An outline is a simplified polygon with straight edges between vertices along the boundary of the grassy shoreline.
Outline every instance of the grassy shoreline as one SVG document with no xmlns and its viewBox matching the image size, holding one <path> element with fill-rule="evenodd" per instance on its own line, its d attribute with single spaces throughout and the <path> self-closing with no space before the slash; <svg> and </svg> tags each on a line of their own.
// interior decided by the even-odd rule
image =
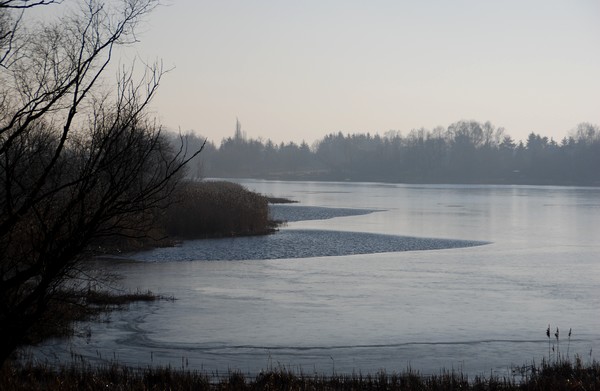
<svg viewBox="0 0 600 391">
<path fill-rule="evenodd" d="M 182 183 L 173 195 L 173 201 L 156 216 L 140 216 L 139 221 L 147 223 L 149 234 L 141 236 L 129 235 L 126 229 L 122 235 L 95 242 L 86 255 L 89 259 L 96 257 L 111 259 L 111 255 L 173 245 L 182 240 L 271 234 L 276 231 L 281 222 L 270 219 L 268 204 L 274 202 L 285 202 L 285 199 L 272 199 L 249 190 L 238 184 L 221 181 L 187 181 Z M 24 343 L 35 344 L 49 338 L 72 336 L 74 324 L 79 321 L 93 320 L 102 314 L 116 310 L 125 310 L 130 303 L 142 301 L 174 300 L 174 298 L 163 297 L 149 292 L 123 292 L 112 287 L 110 281 L 115 276 L 106 275 L 101 269 L 97 272 L 92 269 L 88 286 L 80 285 L 57 287 L 51 299 L 46 304 L 50 309 L 42 320 L 30 330 Z"/>
<path fill-rule="evenodd" d="M 120 253 L 142 251 L 157 247 L 167 247 L 175 245 L 184 240 L 262 235 L 274 233 L 282 222 L 271 219 L 269 212 L 269 203 L 293 203 L 293 201 L 282 198 L 269 197 L 249 190 L 240 184 L 224 181 L 183 181 L 172 195 L 170 203 L 151 216 L 140 216 L 139 220 L 145 223 L 144 235 L 126 230 L 119 235 L 94 243 L 97 253 L 108 256 Z"/>
<path fill-rule="evenodd" d="M 438 375 L 422 375 L 418 372 L 410 370 L 400 373 L 379 372 L 374 374 L 336 374 L 330 375 L 297 373 L 283 368 L 270 370 L 254 376 L 246 376 L 239 372 L 231 372 L 221 375 L 162 367 L 133 368 L 114 363 L 100 367 L 94 367 L 85 363 L 74 364 L 55 368 L 42 364 L 25 363 L 20 365 L 12 363 L 0 369 L 0 389 L 7 391 L 16 390 L 182 390 L 383 390 L 529 390 L 600 390 L 600 363 L 596 362 L 585 364 L 578 357 L 574 361 L 562 360 L 552 363 L 543 362 L 538 366 L 529 366 L 529 370 L 519 378 L 493 377 L 476 376 L 471 378 L 459 372 L 442 372 Z"/>
</svg>

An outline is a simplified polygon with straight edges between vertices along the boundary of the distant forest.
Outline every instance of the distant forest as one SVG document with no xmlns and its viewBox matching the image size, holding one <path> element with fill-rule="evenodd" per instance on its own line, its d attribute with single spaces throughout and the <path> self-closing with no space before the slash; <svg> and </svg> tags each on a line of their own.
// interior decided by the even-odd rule
<svg viewBox="0 0 600 391">
<path fill-rule="evenodd" d="M 489 122 L 459 121 L 445 128 L 440 127 L 430 130 L 424 128 L 412 130 L 406 135 L 391 130 L 384 135 L 331 133 L 311 146 L 304 142 L 299 145 L 293 142 L 276 144 L 269 140 L 246 139 L 238 122 L 234 135 L 221 141 L 219 147 L 208 141 L 197 161 L 192 163 L 189 174 L 194 177 L 253 178 L 291 180 L 369 181 L 404 183 L 520 184 L 565 185 L 600 185 L 600 128 L 596 125 L 581 122 L 569 135 L 558 141 L 531 132 L 526 140 L 516 141 L 501 128 L 497 128 Z M 191 150 L 205 142 L 203 138 L 189 133 L 186 137 Z"/>
</svg>

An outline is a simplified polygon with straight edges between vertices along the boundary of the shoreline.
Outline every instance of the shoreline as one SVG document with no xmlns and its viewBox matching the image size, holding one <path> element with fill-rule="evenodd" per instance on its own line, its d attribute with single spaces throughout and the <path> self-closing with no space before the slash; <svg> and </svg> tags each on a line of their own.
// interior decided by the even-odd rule
<svg viewBox="0 0 600 391">
<path fill-rule="evenodd" d="M 20 365 L 8 364 L 0 369 L 0 388 L 4 390 L 72 390 L 139 389 L 143 390 L 160 389 L 229 390 L 277 390 L 281 389 L 346 390 L 431 390 L 450 389 L 473 390 L 503 390 L 596 389 L 600 388 L 600 362 L 583 363 L 580 357 L 573 360 L 561 359 L 549 364 L 544 359 L 539 366 L 530 365 L 514 368 L 512 376 L 468 376 L 459 371 L 441 370 L 437 375 L 424 375 L 409 368 L 401 372 L 388 372 L 340 374 L 306 373 L 292 371 L 284 367 L 271 368 L 255 375 L 246 375 L 238 371 L 229 371 L 225 373 L 209 373 L 187 369 L 182 357 L 182 368 L 164 367 L 130 367 L 112 362 L 99 367 L 91 365 L 83 360 L 54 369 L 47 364 L 27 362 Z"/>
</svg>

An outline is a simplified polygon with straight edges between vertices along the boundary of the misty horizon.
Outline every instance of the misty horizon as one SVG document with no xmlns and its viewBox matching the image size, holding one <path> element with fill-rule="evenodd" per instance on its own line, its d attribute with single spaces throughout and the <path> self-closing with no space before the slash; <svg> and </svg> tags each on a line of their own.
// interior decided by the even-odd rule
<svg viewBox="0 0 600 391">
<path fill-rule="evenodd" d="M 192 135 L 207 140 L 207 142 L 217 145 L 229 139 L 242 139 L 248 141 L 258 141 L 262 143 L 268 143 L 270 140 L 274 145 L 305 144 L 312 148 L 316 144 L 328 136 L 341 133 L 346 136 L 368 135 L 371 137 L 392 138 L 397 137 L 406 137 L 419 132 L 435 132 L 444 131 L 453 124 L 464 122 L 486 124 L 502 130 L 502 136 L 509 136 L 515 144 L 526 143 L 527 139 L 532 133 L 547 138 L 550 143 L 554 142 L 558 144 L 568 139 L 577 137 L 578 129 L 585 126 L 597 129 L 600 128 L 599 124 L 583 121 L 576 122 L 572 127 L 565 130 L 564 134 L 558 137 L 550 136 L 542 132 L 531 131 L 521 138 L 514 138 L 509 129 L 502 126 L 497 127 L 489 121 L 479 121 L 475 119 L 462 119 L 452 122 L 446 126 L 440 125 L 430 128 L 423 126 L 412 128 L 408 130 L 393 129 L 374 131 L 346 131 L 342 129 L 331 130 L 312 140 L 296 137 L 293 139 L 272 139 L 252 130 L 248 131 L 243 125 L 242 121 L 237 116 L 235 126 L 231 125 L 229 133 L 225 133 L 220 139 L 213 139 L 200 132 L 193 129 L 183 130 L 177 130 L 166 127 L 166 131 L 170 133 L 181 133 L 184 135 Z"/>
<path fill-rule="evenodd" d="M 567 136 L 558 141 L 541 134 L 530 133 L 525 141 L 513 139 L 502 127 L 496 127 L 489 122 L 457 121 L 446 128 L 438 127 L 432 130 L 416 129 L 403 136 L 400 132 L 388 132 L 383 136 L 366 133 L 345 134 L 341 132 L 331 133 L 310 145 L 305 142 L 298 144 L 293 142 L 276 144 L 269 139 L 264 140 L 247 137 L 238 119 L 233 135 L 223 139 L 219 145 L 207 140 L 202 152 L 188 168 L 189 177 L 260 178 L 264 179 L 357 181 L 408 183 L 536 184 L 600 186 L 600 126 L 582 122 Z M 185 138 L 189 151 L 201 148 L 205 139 L 194 134 L 186 134 Z M 180 137 L 171 134 L 177 144 Z"/>
</svg>

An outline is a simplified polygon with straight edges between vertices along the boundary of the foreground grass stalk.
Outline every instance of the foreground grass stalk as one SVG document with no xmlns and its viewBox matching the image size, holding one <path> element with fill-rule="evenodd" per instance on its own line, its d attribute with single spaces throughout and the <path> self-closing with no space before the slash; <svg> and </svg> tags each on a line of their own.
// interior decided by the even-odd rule
<svg viewBox="0 0 600 391">
<path fill-rule="evenodd" d="M 382 372 L 374 374 L 334 374 L 330 376 L 315 374 L 309 375 L 288 370 L 286 368 L 272 369 L 254 376 L 246 376 L 239 372 L 230 372 L 224 376 L 185 370 L 177 370 L 170 367 L 134 369 L 114 363 L 103 367 L 93 367 L 85 363 L 76 364 L 56 369 L 45 365 L 28 363 L 23 365 L 7 364 L 0 371 L 0 389 L 8 391 L 17 390 L 162 390 L 349 390 L 526 390 L 534 391 L 543 390 L 600 390 L 600 364 L 595 361 L 585 365 L 578 356 L 574 362 L 566 360 L 552 363 L 543 361 L 541 366 L 531 368 L 531 374 L 521 381 L 503 377 L 476 377 L 472 379 L 460 372 L 444 372 L 440 375 L 424 376 L 411 370 L 399 374 Z"/>
</svg>

